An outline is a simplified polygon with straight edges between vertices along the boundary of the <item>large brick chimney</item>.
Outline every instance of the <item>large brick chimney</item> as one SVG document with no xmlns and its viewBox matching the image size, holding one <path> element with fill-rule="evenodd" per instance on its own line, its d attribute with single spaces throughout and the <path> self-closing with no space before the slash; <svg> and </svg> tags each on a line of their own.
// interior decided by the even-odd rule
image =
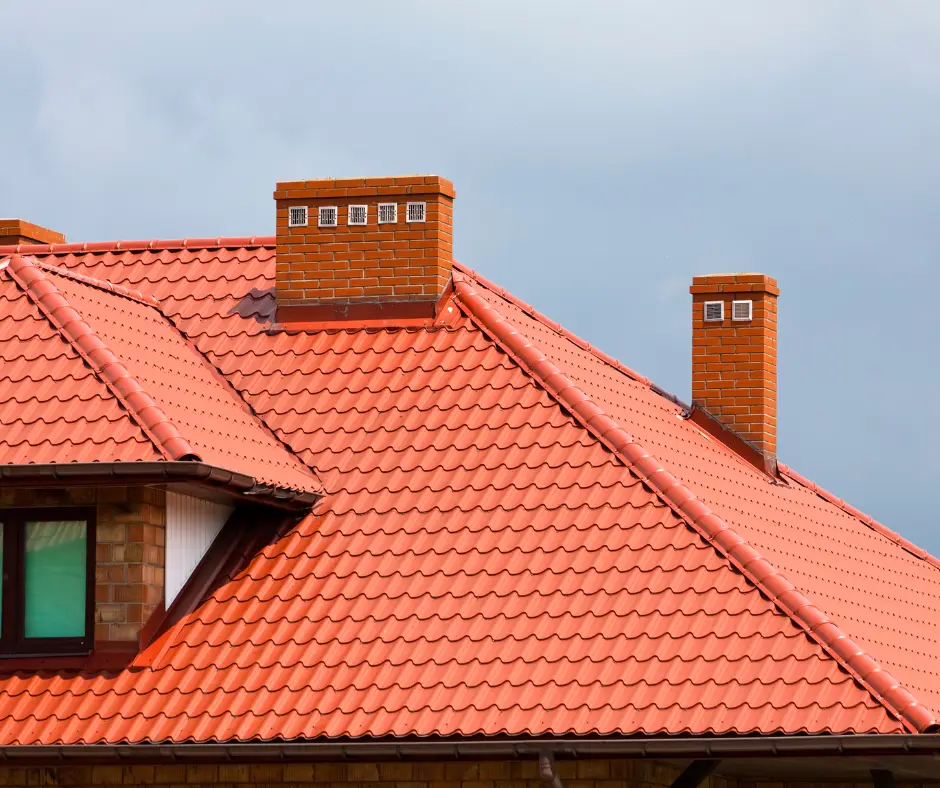
<svg viewBox="0 0 940 788">
<path fill-rule="evenodd" d="M 777 302 L 779 291 L 776 280 L 763 274 L 738 273 L 694 277 L 690 289 L 693 299 L 692 406 L 703 409 L 757 451 L 769 466 L 775 464 L 777 425 Z"/>
<path fill-rule="evenodd" d="M 284 324 L 329 321 L 367 322 L 371 320 L 408 321 L 434 318 L 446 291 L 450 286 L 453 255 L 452 244 L 453 184 L 442 177 L 429 175 L 403 177 L 313 180 L 278 183 L 274 195 L 277 207 L 277 246 L 276 277 L 277 321 Z"/>
<path fill-rule="evenodd" d="M 44 244 L 65 243 L 66 237 L 62 234 L 20 219 L 0 219 L 0 246 L 27 244 Z"/>
</svg>

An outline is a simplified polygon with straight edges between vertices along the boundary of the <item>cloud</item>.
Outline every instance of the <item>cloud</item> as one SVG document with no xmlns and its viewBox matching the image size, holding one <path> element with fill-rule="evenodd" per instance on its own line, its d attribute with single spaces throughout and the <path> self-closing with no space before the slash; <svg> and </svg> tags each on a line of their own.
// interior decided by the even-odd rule
<svg viewBox="0 0 940 788">
<path fill-rule="evenodd" d="M 3 56 L 16 70 L 5 86 L 9 112 L 0 128 L 0 150 L 7 152 L 0 189 L 0 214 L 19 216 L 65 231 L 73 239 L 263 234 L 273 230 L 272 186 L 279 178 L 436 171 L 456 181 L 455 247 L 458 257 L 671 391 L 689 396 L 688 279 L 696 273 L 741 269 L 773 273 L 781 282 L 780 365 L 780 444 L 783 460 L 940 553 L 940 534 L 924 513 L 931 510 L 926 471 L 940 463 L 928 398 L 940 385 L 934 357 L 940 334 L 929 297 L 940 288 L 940 186 L 940 5 L 906 0 L 884 3 L 823 0 L 768 4 L 748 0 L 635 2 L 625 0 L 445 3 L 417 0 L 277 4 L 277 12 L 253 2 L 66 3 L 36 0 L 3 8 L 6 26 L 38 33 L 5 39 Z"/>
</svg>

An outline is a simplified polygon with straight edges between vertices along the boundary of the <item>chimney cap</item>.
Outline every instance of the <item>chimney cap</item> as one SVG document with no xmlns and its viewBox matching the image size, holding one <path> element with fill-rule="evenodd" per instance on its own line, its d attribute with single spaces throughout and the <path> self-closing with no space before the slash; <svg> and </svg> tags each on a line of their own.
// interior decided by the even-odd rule
<svg viewBox="0 0 940 788">
<path fill-rule="evenodd" d="M 775 296 L 779 296 L 780 290 L 776 279 L 766 274 L 747 272 L 739 273 L 723 273 L 694 276 L 689 290 L 693 295 L 723 293 L 754 292 L 765 292 Z"/>
<path fill-rule="evenodd" d="M 0 217 L 0 245 L 43 244 L 66 243 L 66 235 L 50 229 L 19 219 L 11 218 L 5 219 Z"/>
</svg>

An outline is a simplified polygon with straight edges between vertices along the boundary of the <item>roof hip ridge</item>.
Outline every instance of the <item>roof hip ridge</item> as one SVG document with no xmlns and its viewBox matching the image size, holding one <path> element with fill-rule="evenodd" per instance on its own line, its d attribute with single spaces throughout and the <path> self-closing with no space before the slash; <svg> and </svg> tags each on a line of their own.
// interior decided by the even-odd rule
<svg viewBox="0 0 940 788">
<path fill-rule="evenodd" d="M 0 271 L 5 267 L 16 283 L 125 408 L 160 454 L 170 461 L 202 460 L 158 404 L 144 389 L 119 358 L 103 341 L 75 308 L 71 306 L 36 258 L 15 254 L 0 265 Z"/>
<path fill-rule="evenodd" d="M 105 291 L 158 310 L 163 314 L 162 306 L 158 300 L 152 296 L 125 286 L 77 272 L 37 259 L 32 263 L 44 271 L 59 276 Z"/>
<path fill-rule="evenodd" d="M 827 502 L 837 507 L 917 558 L 940 570 L 940 559 L 899 534 L 888 527 L 802 475 L 783 463 L 778 463 L 778 470 L 798 484 L 808 489 Z"/>
<path fill-rule="evenodd" d="M 214 238 L 189 238 L 164 240 L 152 239 L 120 241 L 37 244 L 0 245 L 0 255 L 35 254 L 102 253 L 109 252 L 227 248 L 242 248 L 275 247 L 275 236 L 257 236 L 231 237 L 221 236 Z"/>
<path fill-rule="evenodd" d="M 690 490 L 595 403 L 518 329 L 480 296 L 463 276 L 454 276 L 456 296 L 474 322 L 487 333 L 532 377 L 589 432 L 649 486 L 657 496 L 735 568 L 739 571 L 786 616 L 816 642 L 882 706 L 914 732 L 924 732 L 939 722 L 913 695 L 856 644 L 799 590 Z"/>
<path fill-rule="evenodd" d="M 655 393 L 672 402 L 685 411 L 690 411 L 691 407 L 674 394 L 663 389 L 650 379 L 629 367 L 575 334 L 559 323 L 552 320 L 510 292 L 480 274 L 476 271 L 455 261 L 454 267 L 500 297 L 508 301 L 521 310 L 556 333 L 633 380 L 648 387 Z"/>
</svg>

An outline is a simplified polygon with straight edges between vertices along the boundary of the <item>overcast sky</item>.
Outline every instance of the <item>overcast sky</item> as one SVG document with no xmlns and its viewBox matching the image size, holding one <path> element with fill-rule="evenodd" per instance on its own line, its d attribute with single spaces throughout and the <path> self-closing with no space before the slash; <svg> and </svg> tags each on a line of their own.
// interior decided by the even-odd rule
<svg viewBox="0 0 940 788">
<path fill-rule="evenodd" d="M 249 2 L 56 2 L 0 3 L 3 106 L 0 128 L 0 215 L 23 218 L 66 233 L 70 241 L 274 233 L 273 186 L 276 180 L 433 172 L 455 181 L 455 256 L 686 401 L 690 393 L 690 279 L 693 274 L 745 270 L 771 274 L 780 281 L 779 459 L 940 555 L 940 413 L 940 299 L 940 2 L 573 2 Z"/>
</svg>

